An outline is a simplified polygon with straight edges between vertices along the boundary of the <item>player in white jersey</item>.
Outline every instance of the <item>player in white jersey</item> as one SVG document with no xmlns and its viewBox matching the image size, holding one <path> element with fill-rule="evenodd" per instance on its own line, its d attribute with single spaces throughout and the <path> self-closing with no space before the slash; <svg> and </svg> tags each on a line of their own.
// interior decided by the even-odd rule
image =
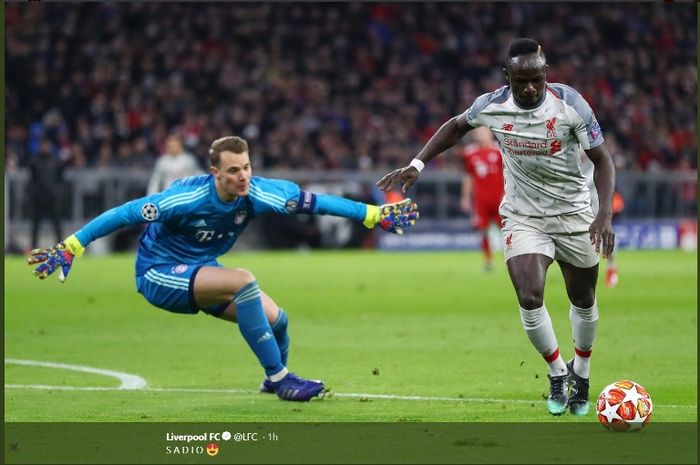
<svg viewBox="0 0 700 465">
<path fill-rule="evenodd" d="M 585 415 L 589 410 L 588 393 L 591 348 L 595 337 L 598 317 L 595 291 L 598 273 L 598 252 L 606 257 L 613 251 L 614 235 L 611 223 L 611 204 L 614 187 L 614 164 L 604 144 L 601 130 L 590 107 L 577 91 L 565 85 L 546 82 L 546 59 L 540 45 L 532 39 L 517 39 L 510 46 L 504 70 L 507 85 L 477 98 L 467 111 L 452 118 L 443 125 L 409 164 L 384 176 L 377 184 L 383 191 L 401 183 L 403 193 L 416 182 L 423 167 L 434 157 L 458 143 L 467 132 L 479 126 L 486 126 L 496 135 L 503 157 L 506 190 L 499 211 L 504 221 L 505 257 L 510 277 L 518 299 L 522 324 L 531 342 L 549 365 L 550 394 L 546 405 L 552 415 L 564 414 L 568 408 L 572 414 Z M 574 360 L 565 363 L 560 353 L 549 315 L 544 304 L 544 288 L 547 269 L 556 259 L 562 271 L 570 304 L 570 314 L 575 350 Z M 591 212 L 590 195 L 580 164 L 579 153 L 581 147 L 593 163 L 600 207 L 595 218 Z"/>
<path fill-rule="evenodd" d="M 147 195 L 151 195 L 161 191 L 169 187 L 175 180 L 203 173 L 193 155 L 184 151 L 182 141 L 178 135 L 173 134 L 168 137 L 166 141 L 166 150 L 159 158 L 156 163 L 147 187 Z"/>
</svg>

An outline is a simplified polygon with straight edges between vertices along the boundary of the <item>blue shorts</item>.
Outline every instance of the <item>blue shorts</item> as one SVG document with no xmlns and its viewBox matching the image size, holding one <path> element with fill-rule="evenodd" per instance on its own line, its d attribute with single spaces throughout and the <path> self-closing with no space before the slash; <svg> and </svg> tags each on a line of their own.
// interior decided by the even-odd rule
<svg viewBox="0 0 700 465">
<path fill-rule="evenodd" d="M 205 266 L 222 267 L 216 260 L 208 262 L 188 265 L 180 264 L 159 265 L 149 268 L 145 274 L 136 277 L 137 291 L 145 297 L 148 302 L 157 307 L 176 313 L 195 314 L 201 311 L 214 316 L 218 316 L 228 307 L 229 303 L 218 304 L 201 309 L 195 302 L 194 295 L 194 280 L 201 267 Z"/>
</svg>

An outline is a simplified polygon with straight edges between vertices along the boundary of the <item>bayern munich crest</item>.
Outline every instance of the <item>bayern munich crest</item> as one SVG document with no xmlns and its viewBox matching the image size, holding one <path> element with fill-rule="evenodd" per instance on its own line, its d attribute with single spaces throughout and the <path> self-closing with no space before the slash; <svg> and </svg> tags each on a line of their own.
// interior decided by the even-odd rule
<svg viewBox="0 0 700 465">
<path fill-rule="evenodd" d="M 172 272 L 177 274 L 181 274 L 188 270 L 188 265 L 182 264 L 181 264 L 172 268 Z"/>
<path fill-rule="evenodd" d="M 234 222 L 237 226 L 238 225 L 242 224 L 245 220 L 247 216 L 247 211 L 239 211 L 234 217 Z"/>
</svg>

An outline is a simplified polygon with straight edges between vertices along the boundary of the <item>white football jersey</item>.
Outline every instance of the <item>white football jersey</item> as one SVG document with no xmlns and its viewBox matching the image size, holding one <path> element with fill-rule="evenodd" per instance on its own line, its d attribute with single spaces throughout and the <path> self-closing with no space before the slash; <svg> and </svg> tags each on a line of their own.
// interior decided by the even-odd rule
<svg viewBox="0 0 700 465">
<path fill-rule="evenodd" d="M 182 178 L 195 175 L 202 173 L 194 156 L 188 153 L 183 152 L 175 155 L 167 154 L 162 154 L 157 160 L 147 188 L 147 194 L 151 195 L 167 188 L 176 180 Z"/>
<path fill-rule="evenodd" d="M 581 170 L 580 150 L 593 148 L 603 143 L 602 131 L 589 105 L 577 91 L 566 85 L 546 82 L 545 95 L 540 104 L 530 109 L 521 108 L 515 103 L 509 87 L 505 86 L 493 92 L 481 95 L 462 116 L 471 127 L 485 126 L 489 128 L 498 140 L 503 158 L 505 193 L 499 211 L 503 217 L 544 217 L 578 212 L 590 207 L 591 200 L 585 177 Z"/>
<path fill-rule="evenodd" d="M 581 153 L 581 161 L 582 171 L 586 179 L 586 184 L 590 191 L 591 199 L 591 205 L 593 214 L 597 215 L 599 207 L 599 201 L 596 187 L 594 181 L 594 171 L 595 167 L 592 161 L 588 157 L 585 153 Z"/>
</svg>

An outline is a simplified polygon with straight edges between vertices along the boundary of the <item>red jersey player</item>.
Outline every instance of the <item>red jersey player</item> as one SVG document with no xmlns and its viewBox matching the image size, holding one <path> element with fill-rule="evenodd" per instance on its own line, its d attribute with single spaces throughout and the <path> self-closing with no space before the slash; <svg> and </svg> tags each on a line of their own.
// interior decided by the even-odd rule
<svg viewBox="0 0 700 465">
<path fill-rule="evenodd" d="M 491 131 L 483 126 L 472 131 L 474 142 L 466 146 L 463 151 L 464 171 L 461 194 L 461 208 L 467 215 L 472 215 L 474 226 L 482 232 L 482 248 L 484 255 L 484 267 L 488 272 L 492 267 L 492 256 L 488 237 L 489 225 L 493 222 L 500 230 L 501 226 L 501 218 L 499 214 L 499 206 L 504 193 L 504 180 L 501 154 L 493 139 Z"/>
</svg>

